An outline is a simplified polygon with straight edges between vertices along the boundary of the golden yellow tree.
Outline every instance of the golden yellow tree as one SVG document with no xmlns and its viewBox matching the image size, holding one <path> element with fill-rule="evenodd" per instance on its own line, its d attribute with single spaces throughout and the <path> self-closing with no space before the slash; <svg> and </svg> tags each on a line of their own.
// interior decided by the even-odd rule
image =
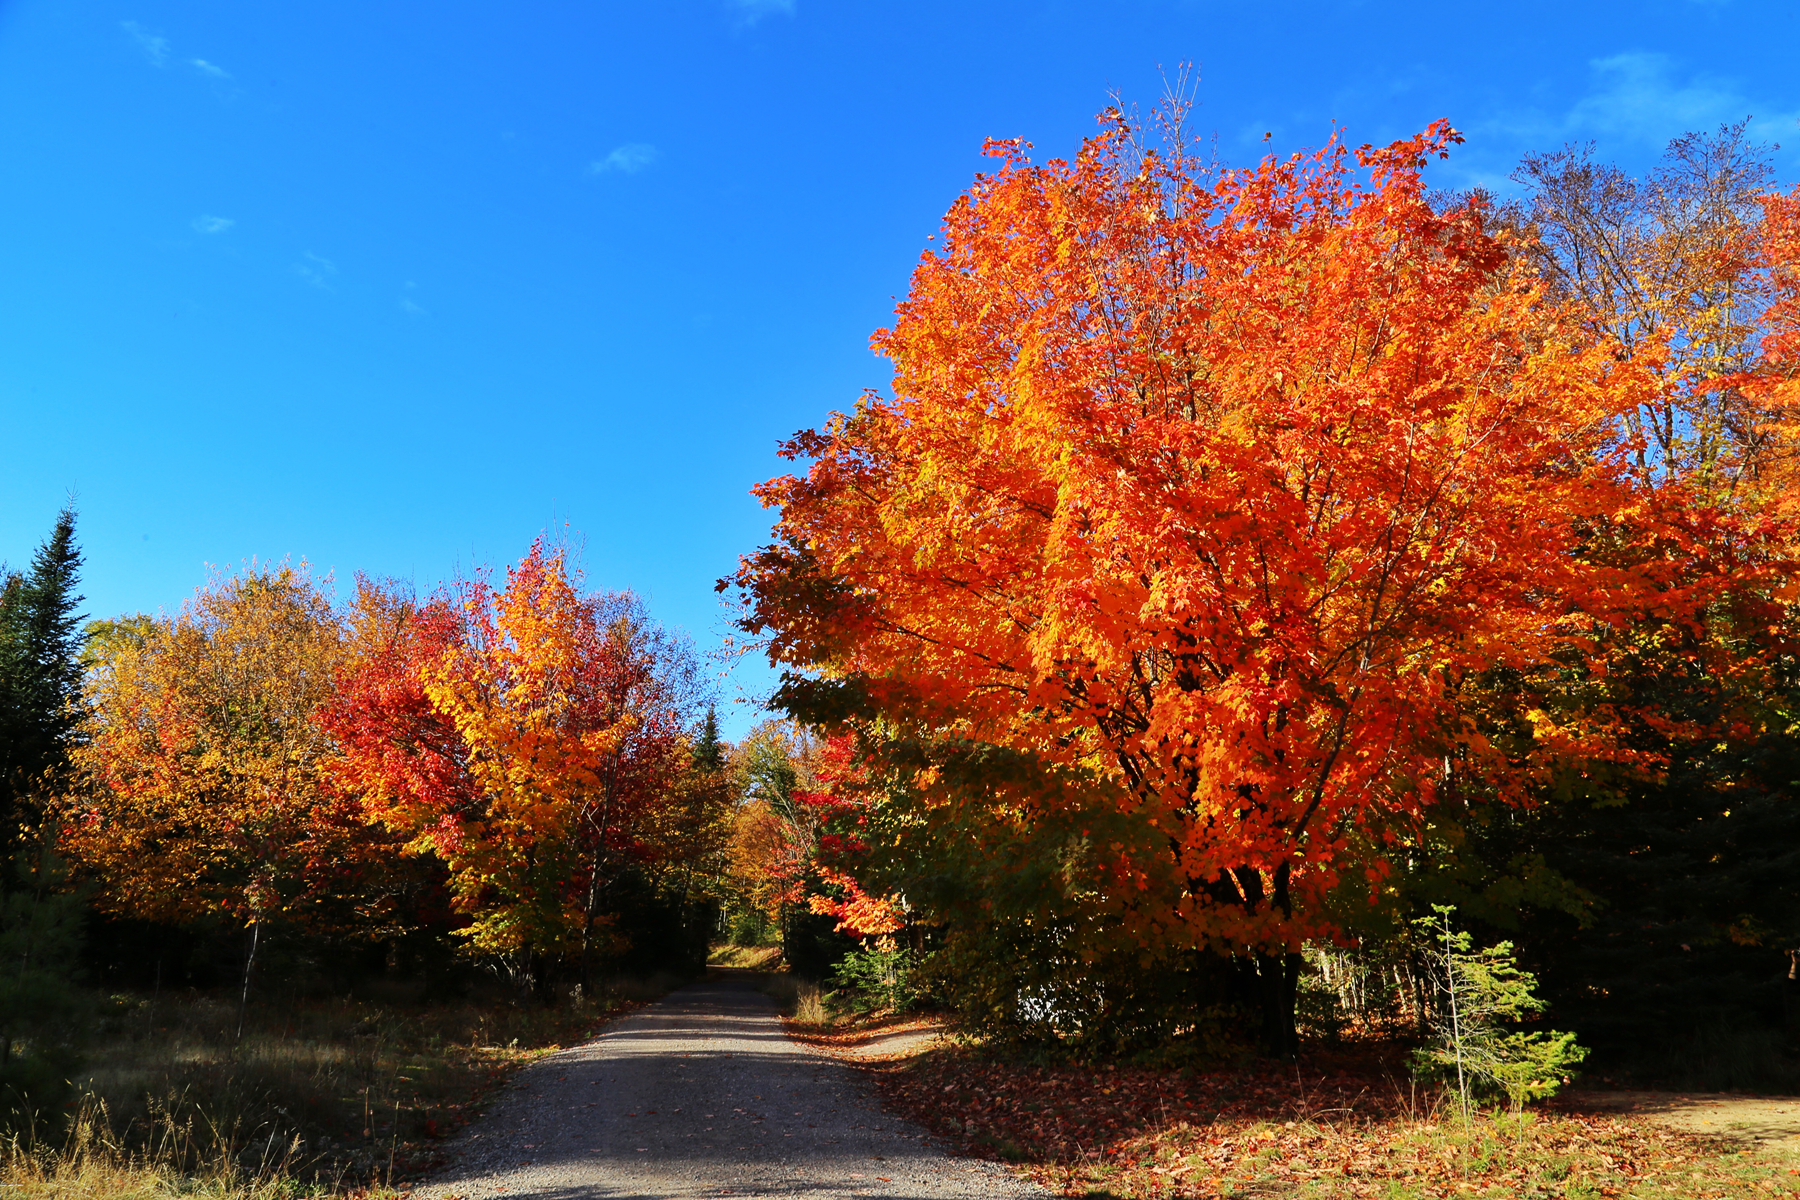
<svg viewBox="0 0 1800 1200">
<path fill-rule="evenodd" d="M 1766 260 L 1758 253 L 1763 197 L 1771 183 L 1770 148 L 1753 141 L 1745 121 L 1673 139 L 1659 165 L 1641 180 L 1593 157 L 1591 145 L 1525 157 L 1516 178 L 1532 191 L 1521 216 L 1538 243 L 1535 257 L 1554 292 L 1579 304 L 1590 324 L 1633 360 L 1658 372 L 1665 384 L 1625 411 L 1640 473 L 1697 482 L 1719 496 L 1730 494 L 1755 464 L 1768 439 L 1756 404 L 1738 382 L 1760 354 L 1761 321 L 1769 283 Z"/>
<path fill-rule="evenodd" d="M 149 920 L 179 922 L 214 913 L 242 921 L 252 929 L 246 988 L 262 929 L 271 918 L 334 926 L 351 920 L 359 874 L 392 848 L 363 820 L 359 806 L 333 789 L 326 773 L 332 749 L 313 716 L 331 694 L 342 648 L 341 631 L 330 601 L 303 565 L 252 566 L 213 577 L 176 616 L 113 623 L 89 660 L 85 689 L 89 713 L 74 757 L 81 785 L 62 801 L 63 848 L 94 887 L 102 909 Z"/>
</svg>

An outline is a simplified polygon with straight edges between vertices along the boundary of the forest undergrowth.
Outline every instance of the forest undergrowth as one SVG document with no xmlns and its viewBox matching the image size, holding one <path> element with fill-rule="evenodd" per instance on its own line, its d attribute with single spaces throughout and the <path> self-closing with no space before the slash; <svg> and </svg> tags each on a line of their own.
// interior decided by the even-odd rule
<svg viewBox="0 0 1800 1200">
<path fill-rule="evenodd" d="M 588 999 L 573 998 L 551 1008 L 507 995 L 427 1004 L 403 998 L 309 1000 L 277 1005 L 252 1004 L 239 1039 L 235 998 L 210 993 L 116 997 L 88 1048 L 73 1111 L 11 1138 L 0 1166 L 0 1183 L 12 1197 L 115 1198 L 181 1195 L 243 1200 L 310 1195 L 376 1195 L 400 1192 L 440 1162 L 443 1143 L 476 1117 L 512 1070 L 592 1035 L 598 1025 L 670 989 L 674 977 L 615 982 Z"/>
</svg>

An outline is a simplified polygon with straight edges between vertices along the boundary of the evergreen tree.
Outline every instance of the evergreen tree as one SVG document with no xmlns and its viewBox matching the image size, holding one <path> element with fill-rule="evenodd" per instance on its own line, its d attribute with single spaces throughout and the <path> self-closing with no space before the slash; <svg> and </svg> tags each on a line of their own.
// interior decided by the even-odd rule
<svg viewBox="0 0 1800 1200">
<path fill-rule="evenodd" d="M 78 722 L 81 673 L 82 617 L 75 611 L 84 598 L 76 593 L 81 557 L 74 539 L 75 513 L 72 506 L 63 508 L 48 539 L 36 550 L 29 572 L 8 574 L 0 591 L 0 840 L 0 851 L 10 861 L 38 815 L 34 800 L 46 775 L 62 767 Z"/>
<path fill-rule="evenodd" d="M 692 755 L 694 769 L 699 772 L 715 772 L 723 770 L 725 763 L 724 747 L 719 736 L 715 707 L 709 705 L 698 737 L 695 742 Z"/>
<path fill-rule="evenodd" d="M 1595 896 L 1593 909 L 1582 923 L 1550 917 L 1529 925 L 1522 940 L 1533 952 L 1560 1021 L 1568 1021 L 1605 1054 L 1605 1062 L 1652 1081 L 1717 1089 L 1790 1090 L 1800 1078 L 1800 1058 L 1792 1051 L 1800 1025 L 1800 950 L 1800 806 L 1795 805 L 1800 745 L 1791 732 L 1795 707 L 1787 705 L 1782 728 L 1673 746 L 1667 775 L 1658 783 L 1631 789 L 1624 803 L 1574 806 L 1549 823 L 1548 861 Z"/>
<path fill-rule="evenodd" d="M 1636 644 L 1672 646 L 1675 652 L 1625 656 L 1607 679 L 1605 698 L 1623 711 L 1652 715 L 1631 734 L 1633 747 L 1654 753 L 1658 771 L 1633 776 L 1585 761 L 1547 785 L 1529 809 L 1434 813 L 1443 839 L 1420 848 L 1402 888 L 1410 906 L 1454 902 L 1484 937 L 1507 935 L 1542 983 L 1541 993 L 1558 1023 L 1574 1027 L 1594 1050 L 1597 1070 L 1628 1073 L 1642 1082 L 1721 1090 L 1789 1091 L 1800 1081 L 1800 735 L 1800 664 L 1777 652 L 1799 632 L 1792 622 L 1748 622 L 1720 610 L 1706 630 L 1719 649 L 1650 621 L 1637 631 Z"/>
</svg>

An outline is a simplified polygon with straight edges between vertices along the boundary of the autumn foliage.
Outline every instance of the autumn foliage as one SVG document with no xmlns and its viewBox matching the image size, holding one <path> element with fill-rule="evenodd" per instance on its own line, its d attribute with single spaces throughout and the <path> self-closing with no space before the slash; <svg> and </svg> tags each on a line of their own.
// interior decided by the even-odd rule
<svg viewBox="0 0 1800 1200">
<path fill-rule="evenodd" d="M 1761 361 L 1742 386 L 1757 406 L 1756 435 L 1760 454 L 1756 456 L 1755 493 L 1787 516 L 1795 516 L 1800 496 L 1800 188 L 1787 194 L 1769 196 L 1763 201 L 1762 256 L 1770 276 L 1769 303 L 1762 320 Z"/>
<path fill-rule="evenodd" d="M 1642 668 L 1646 641 L 1690 665 L 1708 660 L 1707 617 L 1722 603 L 1785 604 L 1787 533 L 1759 508 L 1720 508 L 1689 475 L 1644 472 L 1645 419 L 1702 392 L 1695 369 L 1665 370 L 1672 334 L 1654 328 L 1627 354 L 1589 305 L 1546 284 L 1521 233 L 1477 197 L 1446 205 L 1429 197 L 1421 170 L 1461 139 L 1444 124 L 1384 148 L 1326 147 L 1245 170 L 1212 170 L 1175 146 L 1147 152 L 1116 115 L 1072 162 L 1030 163 L 1019 143 L 990 143 L 1001 165 L 954 205 L 876 348 L 893 362 L 894 387 L 785 446 L 807 469 L 757 489 L 778 515 L 774 543 L 746 560 L 734 580 L 747 604 L 742 622 L 790 672 L 782 700 L 791 711 L 856 734 L 909 812 L 915 846 L 993 829 L 1065 830 L 1043 870 L 1104 910 L 1113 944 L 1153 954 L 1207 947 L 1254 964 L 1266 1006 L 1291 1009 L 1298 944 L 1342 929 L 1333 898 L 1385 895 L 1394 864 L 1444 801 L 1528 805 L 1574 776 L 1655 774 L 1663 751 L 1632 731 L 1670 723 L 1602 683 L 1621 655 Z M 1030 763 L 1030 770 L 969 776 L 970 757 Z"/>
<path fill-rule="evenodd" d="M 177 923 L 208 914 L 373 939 L 391 938 L 424 921 L 453 927 L 474 954 L 516 958 L 540 983 L 558 960 L 584 972 L 631 948 L 630 934 L 615 928 L 624 876 L 640 891 L 676 869 L 686 904 L 694 859 L 718 852 L 725 793 L 698 778 L 692 755 L 701 688 L 687 644 L 657 626 L 630 593 L 583 593 L 565 554 L 537 545 L 495 588 L 482 576 L 422 601 L 405 589 L 364 579 L 341 611 L 301 567 L 256 568 L 215 578 L 178 617 L 120 624 L 89 675 L 89 737 L 76 756 L 83 785 L 65 801 L 64 847 L 114 913 Z"/>
<path fill-rule="evenodd" d="M 687 765 L 687 721 L 696 690 L 688 660 L 629 595 L 582 595 L 574 588 L 564 557 L 537 546 L 496 589 L 480 579 L 422 606 L 397 599 L 364 580 L 357 609 L 365 656 L 346 673 L 343 694 L 324 720 L 345 747 L 338 774 L 346 788 L 363 796 L 371 816 L 444 862 L 459 909 L 475 914 L 466 934 L 478 950 L 586 953 L 608 919 L 602 908 L 609 867 L 649 855 L 643 823 L 652 809 L 674 793 Z"/>
<path fill-rule="evenodd" d="M 68 852 L 102 883 L 98 899 L 113 911 L 170 922 L 217 914 L 252 922 L 286 914 L 301 920 L 346 922 L 361 868 L 392 848 L 364 819 L 357 803 L 330 786 L 332 747 L 312 717 L 331 692 L 345 648 L 326 601 L 304 568 L 281 566 L 218 576 L 175 617 L 142 624 L 115 638 L 89 676 L 90 734 L 74 755 L 90 787 L 71 801 L 64 841 Z"/>
<path fill-rule="evenodd" d="M 1504 272 L 1508 258 L 1472 208 L 1441 215 L 1426 202 L 1418 167 L 1452 139 L 1441 126 L 1421 138 L 1358 156 L 1370 179 L 1360 186 L 1344 147 L 1207 182 L 1153 158 L 1128 175 L 1117 134 L 1096 139 L 1073 166 L 1029 167 L 1003 146 L 1004 165 L 947 218 L 944 250 L 923 261 L 894 327 L 875 341 L 896 363 L 896 391 L 790 446 L 815 461 L 806 478 L 775 481 L 761 493 L 781 510 L 782 544 L 749 563 L 742 577 L 782 659 L 860 678 L 881 707 L 1087 770 L 1170 835 L 1180 877 L 1198 884 L 1152 918 L 1247 944 L 1282 942 L 1293 901 L 1332 884 L 1344 846 L 1387 814 L 1430 803 L 1448 756 L 1488 765 L 1493 748 L 1455 722 L 1454 689 L 1473 670 L 1541 665 L 1580 634 L 1561 598 L 1597 592 L 1575 555 L 1578 522 L 1619 508 L 1618 416 L 1645 384 Z M 1120 886 L 1146 868 L 1119 862 Z"/>
<path fill-rule="evenodd" d="M 918 978 L 983 1035 L 1072 1043 L 1095 1058 L 1171 1046 L 1211 1055 L 1254 1012 L 1266 1050 L 1294 1053 L 1305 953 L 1405 954 L 1406 918 L 1440 903 L 1528 948 L 1566 1009 L 1613 991 L 1579 974 L 1617 947 L 1639 991 L 1662 986 L 1674 955 L 1707 952 L 1760 973 L 1800 936 L 1800 889 L 1791 884 L 1800 660 L 1800 192 L 1775 192 L 1768 154 L 1740 124 L 1681 138 L 1641 181 L 1575 147 L 1523 160 L 1518 200 L 1434 191 L 1427 173 L 1462 141 L 1445 122 L 1381 148 L 1343 142 L 1236 170 L 1194 155 L 1176 105 L 1152 128 L 1112 111 L 1072 159 L 1034 162 L 1021 141 L 989 142 L 995 166 L 954 203 L 876 348 L 894 381 L 783 446 L 796 469 L 755 489 L 776 520 L 772 538 L 721 585 L 741 601 L 738 626 L 785 671 L 772 716 L 734 747 L 721 743 L 693 651 L 628 593 L 589 591 L 567 551 L 540 541 L 517 564 L 429 592 L 362 577 L 342 603 L 301 567 L 219 574 L 178 616 L 111 621 L 93 637 L 72 774 L 55 811 L 62 846 L 107 913 L 156 921 L 272 925 L 391 944 L 422 927 L 543 987 L 665 945 L 698 962 L 709 934 L 783 943 L 791 966 L 824 978 L 849 950 L 917 958 Z"/>
</svg>

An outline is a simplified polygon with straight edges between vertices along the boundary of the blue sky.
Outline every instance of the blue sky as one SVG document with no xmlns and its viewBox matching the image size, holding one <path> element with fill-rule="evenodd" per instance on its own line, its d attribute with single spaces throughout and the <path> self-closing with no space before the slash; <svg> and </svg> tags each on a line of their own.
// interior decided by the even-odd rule
<svg viewBox="0 0 1800 1200">
<path fill-rule="evenodd" d="M 459 569 L 516 559 L 540 531 L 578 530 L 593 586 L 638 589 L 662 620 L 716 646 L 723 616 L 711 586 L 769 527 L 747 487 L 779 471 L 775 442 L 887 380 L 867 346 L 942 213 L 979 168 L 983 137 L 1025 137 L 1045 156 L 1070 152 L 1114 90 L 1147 105 L 1162 91 L 1158 68 L 1192 60 L 1200 75 L 1196 121 L 1230 161 L 1318 143 L 1340 121 L 1355 141 L 1389 141 L 1445 116 L 1470 138 L 1437 179 L 1499 187 L 1521 153 L 1580 139 L 1641 170 L 1672 135 L 1753 114 L 1789 184 L 1800 175 L 1800 22 L 1790 1 L 1507 4 L 941 3 L 931 0 L 664 0 L 660 3 L 307 3 L 0 0 L 0 558 L 25 561 L 70 489 L 77 491 L 91 612 L 176 610 L 213 564 L 295 556 L 347 580 L 357 569 L 431 585 Z M 767 684 L 753 667 L 725 685 L 726 699 Z M 735 734 L 753 718 L 740 704 L 722 714 Z"/>
</svg>

